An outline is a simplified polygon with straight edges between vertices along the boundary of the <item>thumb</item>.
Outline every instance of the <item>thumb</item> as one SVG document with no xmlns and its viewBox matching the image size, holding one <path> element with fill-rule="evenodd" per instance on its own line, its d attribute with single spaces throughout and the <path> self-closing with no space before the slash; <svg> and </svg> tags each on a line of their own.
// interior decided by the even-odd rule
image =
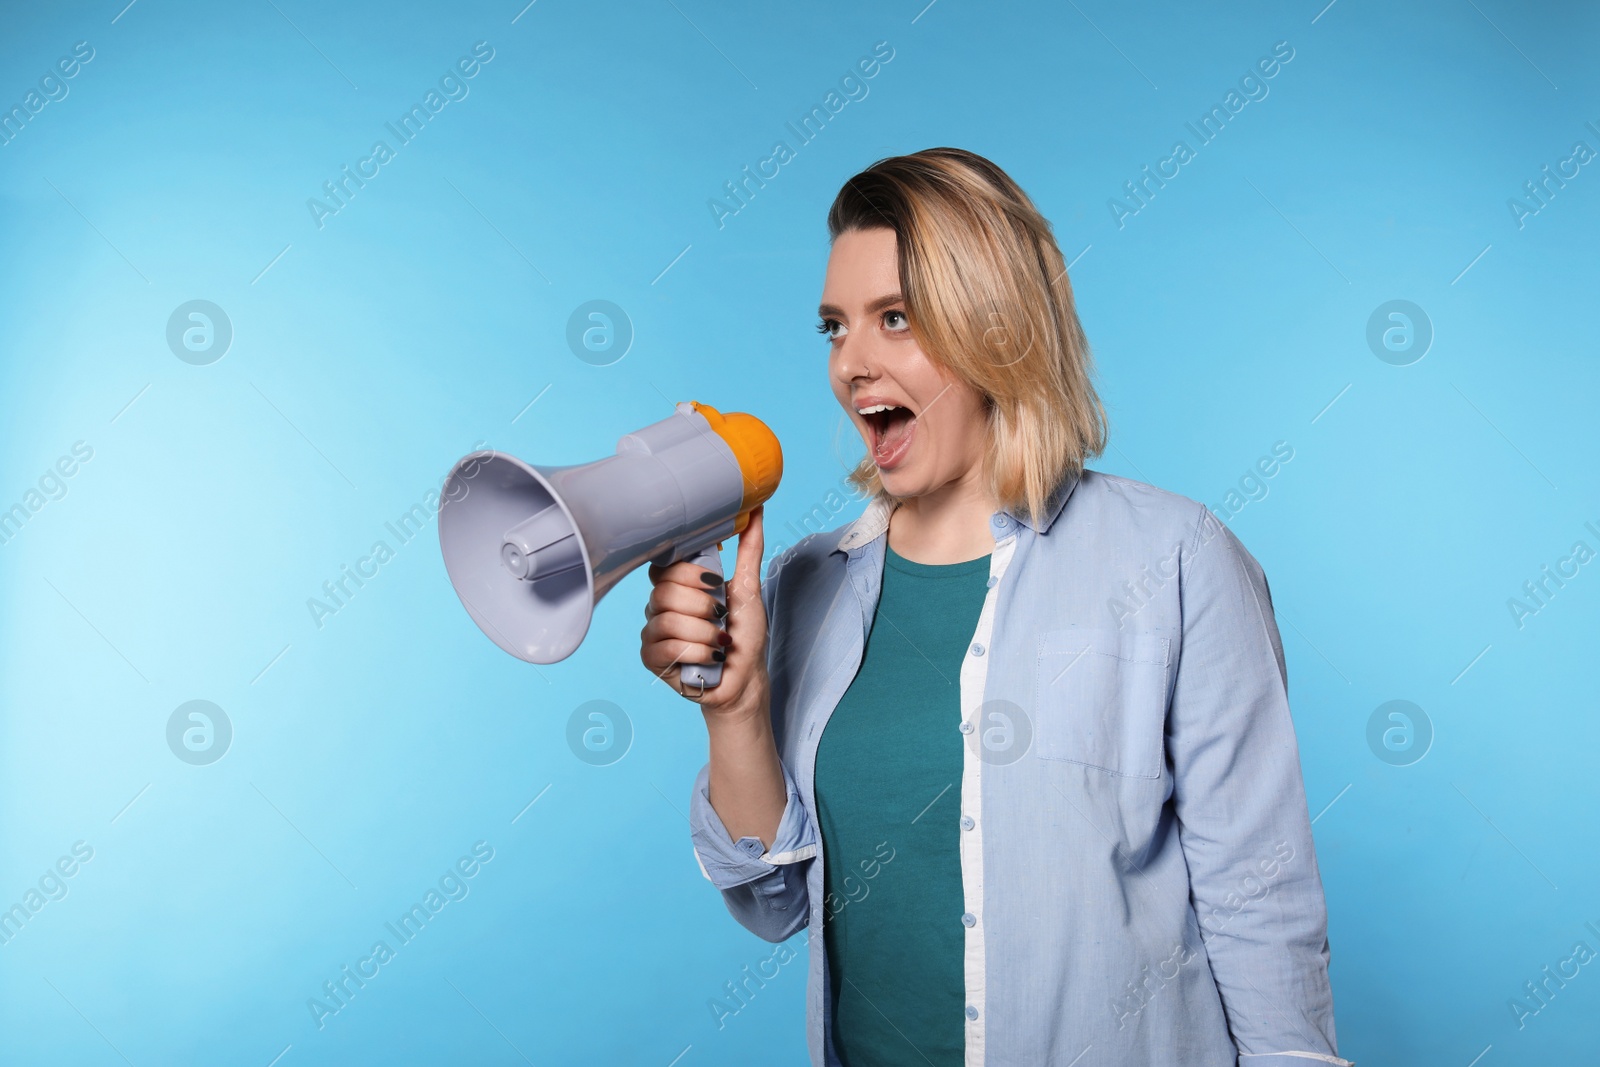
<svg viewBox="0 0 1600 1067">
<path fill-rule="evenodd" d="M 731 626 L 743 621 L 747 608 L 752 619 L 765 627 L 764 608 L 761 599 L 761 563 L 764 550 L 763 505 L 751 510 L 746 528 L 739 534 L 734 572 L 727 590 Z"/>
</svg>

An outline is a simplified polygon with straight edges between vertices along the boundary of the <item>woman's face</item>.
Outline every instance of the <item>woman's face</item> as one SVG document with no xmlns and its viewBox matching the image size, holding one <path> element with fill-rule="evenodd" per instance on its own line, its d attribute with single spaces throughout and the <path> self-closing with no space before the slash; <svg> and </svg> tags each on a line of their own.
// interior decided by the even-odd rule
<svg viewBox="0 0 1600 1067">
<path fill-rule="evenodd" d="M 981 472 L 986 441 L 986 416 L 982 395 L 927 359 L 913 336 L 899 282 L 896 234 L 889 228 L 841 232 L 832 245 L 819 312 L 831 348 L 829 366 L 831 388 L 862 436 L 886 490 L 899 498 L 918 497 L 959 481 L 976 482 Z M 893 410 L 861 414 L 885 403 Z"/>
</svg>

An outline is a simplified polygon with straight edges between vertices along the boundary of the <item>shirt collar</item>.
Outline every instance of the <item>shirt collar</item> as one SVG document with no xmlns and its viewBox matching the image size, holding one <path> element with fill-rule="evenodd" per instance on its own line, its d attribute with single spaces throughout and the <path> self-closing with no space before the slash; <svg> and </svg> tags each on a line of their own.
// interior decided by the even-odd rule
<svg viewBox="0 0 1600 1067">
<path fill-rule="evenodd" d="M 880 496 L 874 496 L 862 515 L 842 529 L 836 550 L 849 552 L 871 542 L 887 530 L 890 516 L 896 504 Z M 1081 470 L 1074 469 L 1066 474 L 1047 497 L 1042 519 L 1037 525 L 1030 521 L 1024 507 L 1008 508 L 995 514 L 1004 514 L 1038 534 L 1045 534 L 1059 515 L 1081 476 Z"/>
</svg>

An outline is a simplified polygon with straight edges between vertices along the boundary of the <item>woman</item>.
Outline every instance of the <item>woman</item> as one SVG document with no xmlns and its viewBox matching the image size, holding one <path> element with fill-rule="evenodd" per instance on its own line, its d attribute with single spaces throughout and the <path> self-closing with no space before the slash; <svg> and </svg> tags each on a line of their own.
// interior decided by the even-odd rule
<svg viewBox="0 0 1600 1067">
<path fill-rule="evenodd" d="M 692 841 L 701 866 L 739 922 L 770 942 L 810 931 L 809 1038 L 813 1064 L 1300 1066 L 1337 1063 L 1324 904 L 1287 699 L 1283 654 L 1262 569 L 1230 531 L 1194 500 L 1082 466 L 1104 447 L 1104 418 L 1066 272 L 1048 224 L 1010 178 L 983 157 L 947 147 L 883 160 L 846 182 L 828 214 L 832 245 L 820 308 L 831 387 L 868 447 L 852 479 L 873 496 L 863 516 L 842 530 L 809 535 L 759 574 L 763 543 L 759 510 L 740 537 L 723 632 L 707 574 L 685 562 L 654 569 L 640 659 L 702 708 L 711 757 L 692 791 Z M 717 659 L 725 666 L 719 688 L 684 692 L 676 665 Z"/>
</svg>

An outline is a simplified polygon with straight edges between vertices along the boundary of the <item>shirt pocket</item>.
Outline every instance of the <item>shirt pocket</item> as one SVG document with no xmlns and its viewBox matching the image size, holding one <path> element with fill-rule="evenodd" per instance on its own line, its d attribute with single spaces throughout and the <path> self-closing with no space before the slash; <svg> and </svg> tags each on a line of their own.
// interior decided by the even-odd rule
<svg viewBox="0 0 1600 1067">
<path fill-rule="evenodd" d="M 1170 639 L 1156 635 L 1101 629 L 1048 630 L 1039 635 L 1035 679 L 1035 752 L 1039 758 L 1082 764 L 1122 777 L 1158 778 L 1164 763 L 1164 728 L 1167 700 Z"/>
</svg>

